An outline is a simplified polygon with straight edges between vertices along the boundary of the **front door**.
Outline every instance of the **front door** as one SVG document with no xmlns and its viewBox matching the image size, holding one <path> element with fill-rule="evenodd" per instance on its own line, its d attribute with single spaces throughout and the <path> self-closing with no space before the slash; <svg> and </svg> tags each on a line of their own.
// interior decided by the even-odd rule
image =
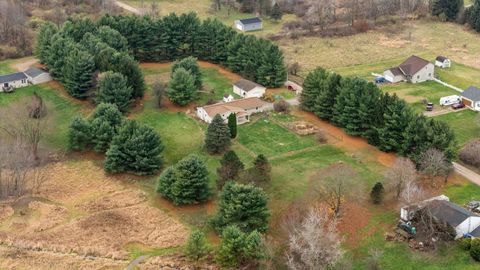
<svg viewBox="0 0 480 270">
<path fill-rule="evenodd" d="M 7 88 L 8 88 L 9 85 L 8 82 L 6 83 L 4 83 L 4 87 Z"/>
</svg>

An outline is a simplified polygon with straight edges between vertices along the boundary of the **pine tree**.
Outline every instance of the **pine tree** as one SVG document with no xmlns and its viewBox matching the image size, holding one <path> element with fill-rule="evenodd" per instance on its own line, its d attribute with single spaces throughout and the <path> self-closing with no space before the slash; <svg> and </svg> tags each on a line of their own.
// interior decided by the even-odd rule
<svg viewBox="0 0 480 270">
<path fill-rule="evenodd" d="M 271 14 L 270 12 L 270 17 L 274 20 L 281 20 L 283 15 L 283 13 L 278 3 L 276 1 L 275 3 L 272 7 Z"/>
<path fill-rule="evenodd" d="M 254 169 L 256 174 L 259 178 L 259 180 L 265 181 L 270 179 L 271 166 L 268 161 L 267 157 L 262 154 L 259 154 L 254 161 Z"/>
<path fill-rule="evenodd" d="M 231 144 L 230 131 L 227 125 L 221 116 L 217 114 L 212 120 L 207 129 L 206 134 L 205 143 L 207 151 L 212 154 L 219 154 L 225 152 L 229 148 Z"/>
<path fill-rule="evenodd" d="M 36 48 L 35 52 L 41 63 L 47 63 L 48 55 L 53 52 L 51 52 L 51 45 L 53 40 L 53 36 L 58 32 L 58 28 L 52 23 L 50 22 L 46 22 L 41 25 L 37 38 Z"/>
<path fill-rule="evenodd" d="M 196 261 L 197 261 L 203 257 L 208 253 L 208 247 L 205 234 L 201 231 L 199 230 L 195 230 L 190 234 L 186 247 L 185 252 L 187 256 Z"/>
<path fill-rule="evenodd" d="M 233 150 L 230 150 L 225 153 L 220 161 L 221 166 L 217 170 L 218 178 L 217 183 L 217 187 L 220 191 L 228 180 L 234 180 L 244 168 L 244 165 Z"/>
<path fill-rule="evenodd" d="M 132 91 L 131 87 L 127 86 L 127 80 L 122 74 L 109 71 L 110 72 L 106 72 L 100 80 L 99 87 L 96 99 L 96 103 L 108 103 L 115 104 L 120 111 L 124 113 L 127 112 L 130 105 L 132 101 Z"/>
<path fill-rule="evenodd" d="M 445 16 L 446 20 L 450 21 L 454 21 L 457 17 L 464 4 L 462 0 L 434 0 L 432 4 L 432 9 L 431 11 L 433 16 Z"/>
<path fill-rule="evenodd" d="M 167 95 L 171 101 L 179 105 L 184 106 L 193 101 L 196 97 L 197 90 L 194 83 L 194 78 L 189 71 L 185 70 L 186 69 L 180 67 L 172 74 L 172 78 L 168 85 L 167 91 Z"/>
<path fill-rule="evenodd" d="M 60 82 L 65 83 L 65 68 L 67 57 L 70 53 L 76 50 L 76 46 L 71 39 L 64 38 L 60 33 L 56 33 L 58 34 L 53 35 L 49 50 L 44 57 L 46 57 L 45 61 L 49 68 L 49 71 L 53 78 L 60 81 Z"/>
<path fill-rule="evenodd" d="M 116 30 L 113 29 L 108 26 L 101 26 L 97 29 L 96 34 L 97 38 L 98 37 L 109 46 L 114 49 L 121 52 L 126 51 L 128 51 L 128 43 L 127 39 L 123 36 Z"/>
<path fill-rule="evenodd" d="M 313 71 L 308 74 L 305 79 L 303 86 L 303 90 L 300 97 L 302 109 L 306 111 L 312 112 L 315 110 L 315 106 L 321 89 L 328 75 L 325 69 L 318 67 Z"/>
<path fill-rule="evenodd" d="M 210 194 L 208 186 L 208 171 L 204 162 L 196 155 L 189 155 L 175 165 L 175 181 L 171 187 L 172 199 L 175 205 L 186 204 L 194 204 L 204 202 L 209 198 Z"/>
<path fill-rule="evenodd" d="M 91 129 L 92 135 L 92 141 L 93 149 L 98 152 L 104 152 L 108 149 L 113 138 L 117 133 L 121 125 L 123 118 L 123 116 L 116 106 L 117 105 L 109 104 L 100 103 L 96 108 L 90 120 Z"/>
<path fill-rule="evenodd" d="M 412 119 L 413 114 L 407 104 L 402 100 L 396 98 L 395 102 L 394 102 L 388 106 L 384 114 L 384 126 L 378 129 L 379 139 L 379 148 L 383 151 L 389 152 L 392 151 L 396 152 L 399 151 L 405 142 L 404 132 L 407 128 Z"/>
<path fill-rule="evenodd" d="M 250 185 L 239 184 L 232 182 L 227 182 L 222 191 L 219 198 L 217 214 L 212 218 L 212 224 L 217 231 L 221 232 L 227 225 L 235 225 L 243 231 L 248 232 L 256 230 L 260 232 L 265 232 L 268 228 L 268 221 L 270 214 L 267 205 L 267 197 L 264 191 L 260 188 Z"/>
<path fill-rule="evenodd" d="M 228 125 L 230 133 L 230 137 L 233 139 L 236 138 L 237 134 L 237 118 L 235 113 L 231 113 L 228 117 Z"/>
<path fill-rule="evenodd" d="M 382 183 L 381 182 L 377 182 L 374 186 L 371 191 L 370 196 L 371 199 L 374 204 L 379 204 L 382 202 L 384 195 L 385 190 Z"/>
<path fill-rule="evenodd" d="M 221 236 L 222 241 L 216 253 L 216 261 L 225 268 L 231 269 L 242 268 L 241 265 L 257 265 L 259 260 L 265 258 L 265 248 L 262 243 L 261 235 L 256 231 L 248 233 L 244 233 L 236 226 L 227 226 Z"/>
<path fill-rule="evenodd" d="M 133 57 L 124 52 L 114 54 L 113 58 L 110 64 L 111 71 L 121 73 L 127 78 L 128 84 L 132 89 L 132 98 L 138 98 L 143 97 L 145 89 L 145 83 L 142 71 L 140 69 L 138 64 Z"/>
<path fill-rule="evenodd" d="M 467 21 L 471 27 L 477 31 L 478 32 L 480 32 L 480 0 L 476 0 L 473 5 L 469 7 L 466 11 Z"/>
<path fill-rule="evenodd" d="M 76 116 L 70 125 L 69 130 L 68 136 L 69 148 L 75 150 L 85 150 L 91 143 L 92 139 L 92 135 L 90 123 L 82 118 Z"/>
<path fill-rule="evenodd" d="M 341 76 L 331 72 L 323 82 L 318 84 L 319 90 L 318 96 L 315 101 L 314 110 L 315 114 L 320 118 L 326 120 L 332 120 L 333 114 L 337 94 L 341 85 Z"/>
<path fill-rule="evenodd" d="M 172 193 L 172 187 L 176 180 L 175 172 L 175 168 L 174 166 L 170 166 L 162 172 L 157 184 L 157 190 L 156 188 L 157 193 L 159 193 L 164 197 L 170 200 L 173 200 Z"/>
<path fill-rule="evenodd" d="M 194 82 L 196 89 L 200 89 L 202 86 L 202 75 L 196 58 L 192 57 L 188 57 L 174 63 L 171 70 L 172 78 L 172 80 L 176 70 L 180 68 L 184 68 L 185 70 L 190 72 L 194 79 Z"/>
<path fill-rule="evenodd" d="M 109 148 L 106 154 L 106 158 L 104 167 L 106 171 L 110 173 L 129 172 L 141 175 L 150 175 L 159 171 L 162 163 L 161 154 L 164 149 L 160 137 L 151 127 L 140 124 L 133 120 L 125 120 L 118 133 L 113 139 Z"/>
<path fill-rule="evenodd" d="M 93 57 L 87 52 L 79 50 L 73 50 L 67 57 L 65 65 L 65 73 L 64 77 L 65 83 L 65 87 L 69 94 L 74 97 L 82 99 L 87 97 L 87 92 L 92 87 L 93 81 L 93 74 L 95 70 L 95 63 Z"/>
<path fill-rule="evenodd" d="M 271 44 L 266 44 L 262 54 L 261 63 L 257 70 L 257 82 L 265 86 L 274 88 L 282 86 L 286 80 L 287 76 L 287 72 L 284 63 L 283 55 L 278 46 Z"/>
</svg>

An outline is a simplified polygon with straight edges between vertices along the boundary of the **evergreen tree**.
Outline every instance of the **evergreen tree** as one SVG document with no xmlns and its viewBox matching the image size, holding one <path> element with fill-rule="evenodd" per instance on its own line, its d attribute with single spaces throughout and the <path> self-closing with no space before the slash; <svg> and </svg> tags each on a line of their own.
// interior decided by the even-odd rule
<svg viewBox="0 0 480 270">
<path fill-rule="evenodd" d="M 65 87 L 69 94 L 74 97 L 82 99 L 87 97 L 87 92 L 92 87 L 93 81 L 93 74 L 95 70 L 95 63 L 93 57 L 88 53 L 84 51 L 78 50 L 73 50 L 67 57 L 65 65 L 65 76 L 64 74 Z"/>
<path fill-rule="evenodd" d="M 217 170 L 218 178 L 217 183 L 217 187 L 220 191 L 228 180 L 234 180 L 244 168 L 244 165 L 233 150 L 230 150 L 225 153 L 220 161 L 221 166 Z"/>
<path fill-rule="evenodd" d="M 212 220 L 212 224 L 217 231 L 221 232 L 227 225 L 235 225 L 243 231 L 248 232 L 256 230 L 260 232 L 265 232 L 268 228 L 268 219 L 270 215 L 267 205 L 267 197 L 264 191 L 260 188 L 250 185 L 239 184 L 232 182 L 227 182 L 220 195 L 219 200 L 217 213 Z"/>
<path fill-rule="evenodd" d="M 270 177 L 271 167 L 267 158 L 267 157 L 262 154 L 259 154 L 254 161 L 254 169 L 256 174 L 259 178 L 259 180 L 265 181 L 270 179 Z"/>
<path fill-rule="evenodd" d="M 383 151 L 389 152 L 393 151 L 395 152 L 399 151 L 403 146 L 405 142 L 404 132 L 407 128 L 412 119 L 413 115 L 412 111 L 410 109 L 408 104 L 402 100 L 396 98 L 394 102 L 387 106 L 387 108 L 384 114 L 384 126 L 378 129 L 379 139 L 379 148 Z"/>
<path fill-rule="evenodd" d="M 184 68 L 185 70 L 190 72 L 194 79 L 194 82 L 196 89 L 200 89 L 202 86 L 202 75 L 196 58 L 192 57 L 188 57 L 174 63 L 171 70 L 172 78 L 172 80 L 176 70 L 180 68 Z"/>
<path fill-rule="evenodd" d="M 41 63 L 47 63 L 48 55 L 53 52 L 51 50 L 51 45 L 53 40 L 53 36 L 58 32 L 58 28 L 52 23 L 50 22 L 46 22 L 41 25 L 39 32 L 37 36 L 36 50 L 35 52 Z"/>
<path fill-rule="evenodd" d="M 66 61 L 67 57 L 72 51 L 76 50 L 76 47 L 72 40 L 62 37 L 60 33 L 56 33 L 58 34 L 53 35 L 49 51 L 47 52 L 43 51 L 46 53 L 45 57 L 46 57 L 45 61 L 49 68 L 49 71 L 53 78 L 63 83 L 65 82 L 64 77 Z"/>
<path fill-rule="evenodd" d="M 374 186 L 371 191 L 370 196 L 371 199 L 374 204 L 380 204 L 382 201 L 384 196 L 385 190 L 382 183 L 381 182 L 377 182 Z"/>
<path fill-rule="evenodd" d="M 96 27 L 95 25 L 90 18 L 86 17 L 79 17 L 73 18 L 75 17 L 71 17 L 64 23 L 62 31 L 63 36 L 72 39 L 77 43 L 81 41 L 86 33 L 93 32 L 95 31 Z"/>
<path fill-rule="evenodd" d="M 172 78 L 168 85 L 167 91 L 167 95 L 171 101 L 179 105 L 184 106 L 193 101 L 196 97 L 197 90 L 195 86 L 194 78 L 189 71 L 185 70 L 184 68 L 180 67 L 172 74 Z"/>
<path fill-rule="evenodd" d="M 342 79 L 340 75 L 334 73 L 330 73 L 324 81 L 318 84 L 319 90 L 318 95 L 315 101 L 314 110 L 315 114 L 320 118 L 326 120 L 331 120 L 333 116 L 333 113 L 337 95 L 341 84 L 341 79 Z"/>
<path fill-rule="evenodd" d="M 185 252 L 187 256 L 196 261 L 197 261 L 203 257 L 208 253 L 208 247 L 205 234 L 201 231 L 199 230 L 195 230 L 190 234 L 186 247 Z"/>
<path fill-rule="evenodd" d="M 130 105 L 132 101 L 132 91 L 131 87 L 127 86 L 127 80 L 122 74 L 109 71 L 105 73 L 103 77 L 100 80 L 98 92 L 96 98 L 96 103 L 108 103 L 115 104 L 120 111 L 124 113 L 127 112 Z"/>
<path fill-rule="evenodd" d="M 282 86 L 286 80 L 287 76 L 287 72 L 284 63 L 283 55 L 278 46 L 271 44 L 267 44 L 263 47 L 267 47 L 263 51 L 260 65 L 257 69 L 256 81 L 261 84 L 265 86 L 274 88 Z"/>
<path fill-rule="evenodd" d="M 186 204 L 194 204 L 204 202 L 209 198 L 210 194 L 208 186 L 208 171 L 204 162 L 200 160 L 198 156 L 194 155 L 189 155 L 176 164 L 175 169 L 175 181 L 171 187 L 172 199 L 175 205 Z"/>
<path fill-rule="evenodd" d="M 243 265 L 249 264 L 251 266 L 256 265 L 260 259 L 265 257 L 264 247 L 262 243 L 261 236 L 257 231 L 246 233 L 242 232 L 237 226 L 229 226 L 224 229 L 221 237 L 222 241 L 216 253 L 216 261 L 222 266 L 230 269 L 237 268 Z"/>
<path fill-rule="evenodd" d="M 108 26 L 101 26 L 97 29 L 96 33 L 96 37 L 97 36 L 105 43 L 112 48 L 116 50 L 121 52 L 126 51 L 128 51 L 128 43 L 127 39 L 123 36 L 116 30 L 113 29 Z"/>
<path fill-rule="evenodd" d="M 96 108 L 94 112 L 91 117 L 90 121 L 92 140 L 93 149 L 98 152 L 105 152 L 108 148 L 113 138 L 117 133 L 124 117 L 114 104 L 108 104 L 100 103 Z"/>
<path fill-rule="evenodd" d="M 328 75 L 325 69 L 318 67 L 307 75 L 304 82 L 303 86 L 303 90 L 300 97 L 302 109 L 306 111 L 313 112 L 315 109 L 316 102 L 320 92 L 320 89 L 324 88 L 324 84 L 326 79 Z"/>
<path fill-rule="evenodd" d="M 170 166 L 162 172 L 157 184 L 157 190 L 156 188 L 157 193 L 159 193 L 164 197 L 170 200 L 173 200 L 172 191 L 172 187 L 176 180 L 175 172 L 175 168 L 174 166 Z"/>
<path fill-rule="evenodd" d="M 237 118 L 235 113 L 231 113 L 228 117 L 228 125 L 230 133 L 230 137 L 233 139 L 236 138 L 237 134 Z"/>
<path fill-rule="evenodd" d="M 276 1 L 275 3 L 272 7 L 271 14 L 270 12 L 270 17 L 274 20 L 281 20 L 283 15 L 283 13 L 278 3 Z"/>
<path fill-rule="evenodd" d="M 217 114 L 209 125 L 207 129 L 206 134 L 205 143 L 207 151 L 212 154 L 219 154 L 224 152 L 230 147 L 231 143 L 230 131 L 227 125 L 224 120 L 221 116 Z"/>
<path fill-rule="evenodd" d="M 463 7 L 464 5 L 464 1 L 462 0 L 434 0 L 432 4 L 432 9 L 431 11 L 433 16 L 441 16 L 439 15 L 445 16 L 445 18 L 449 21 L 454 21 L 457 17 L 460 11 Z"/>
<path fill-rule="evenodd" d="M 478 32 L 480 32 L 480 0 L 476 0 L 473 5 L 469 7 L 466 11 L 466 19 L 470 26 Z"/>
<path fill-rule="evenodd" d="M 76 117 L 70 125 L 69 130 L 68 136 L 69 148 L 75 150 L 84 150 L 91 144 L 92 138 L 91 127 L 89 122 L 80 117 Z"/>
<path fill-rule="evenodd" d="M 136 98 L 143 97 L 145 88 L 145 83 L 142 71 L 140 69 L 138 63 L 134 59 L 134 58 L 124 52 L 114 54 L 113 58 L 110 64 L 111 71 L 121 73 L 127 78 L 128 84 L 132 89 L 132 98 Z"/>
<path fill-rule="evenodd" d="M 158 172 L 162 163 L 161 154 L 164 148 L 158 134 L 150 126 L 142 125 L 133 120 L 126 120 L 123 124 L 118 133 L 113 139 L 109 149 L 106 154 L 106 158 L 104 167 L 106 171 L 110 173 L 125 172 L 129 172 L 141 175 L 149 175 Z"/>
</svg>

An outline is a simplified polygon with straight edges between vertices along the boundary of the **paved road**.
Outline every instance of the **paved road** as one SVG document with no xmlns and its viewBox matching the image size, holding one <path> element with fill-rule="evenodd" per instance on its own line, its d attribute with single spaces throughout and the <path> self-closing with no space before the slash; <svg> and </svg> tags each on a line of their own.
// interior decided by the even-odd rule
<svg viewBox="0 0 480 270">
<path fill-rule="evenodd" d="M 142 12 L 136 8 L 124 3 L 120 1 L 114 0 L 116 1 L 114 1 L 117 6 L 125 10 L 135 14 L 138 15 L 142 15 Z"/>
<path fill-rule="evenodd" d="M 480 175 L 473 171 L 455 162 L 453 162 L 453 165 L 456 172 L 461 175 L 468 179 L 471 182 L 475 184 L 480 186 Z"/>
</svg>

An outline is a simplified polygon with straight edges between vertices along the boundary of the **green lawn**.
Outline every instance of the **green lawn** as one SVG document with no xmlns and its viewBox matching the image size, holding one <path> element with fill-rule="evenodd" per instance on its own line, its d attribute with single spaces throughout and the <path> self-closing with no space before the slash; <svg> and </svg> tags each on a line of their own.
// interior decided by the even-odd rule
<svg viewBox="0 0 480 270">
<path fill-rule="evenodd" d="M 465 144 L 472 139 L 480 137 L 480 127 L 476 119 L 478 113 L 468 109 L 462 111 L 443 115 L 435 117 L 435 119 L 448 123 L 453 129 L 455 133 L 458 142 L 460 146 Z"/>
<path fill-rule="evenodd" d="M 11 68 L 11 63 L 14 61 L 12 60 L 3 60 L 5 61 L 0 61 L 0 75 L 5 74 L 11 73 L 15 71 L 13 70 L 15 69 Z"/>
<path fill-rule="evenodd" d="M 475 86 L 480 87 L 480 70 L 475 68 L 460 64 L 460 63 L 453 62 L 451 68 L 443 69 L 437 67 L 435 71 L 439 76 L 441 80 L 453 85 L 462 89 L 466 89 L 470 86 Z"/>
<path fill-rule="evenodd" d="M 239 98 L 239 96 L 233 93 L 232 82 L 227 78 L 221 74 L 220 74 L 218 70 L 214 68 L 201 68 L 203 83 L 203 89 L 199 96 L 199 100 L 195 101 L 200 105 L 205 105 L 210 99 L 216 101 L 221 101 L 225 93 L 226 94 L 232 94 L 235 98 Z"/>
</svg>

